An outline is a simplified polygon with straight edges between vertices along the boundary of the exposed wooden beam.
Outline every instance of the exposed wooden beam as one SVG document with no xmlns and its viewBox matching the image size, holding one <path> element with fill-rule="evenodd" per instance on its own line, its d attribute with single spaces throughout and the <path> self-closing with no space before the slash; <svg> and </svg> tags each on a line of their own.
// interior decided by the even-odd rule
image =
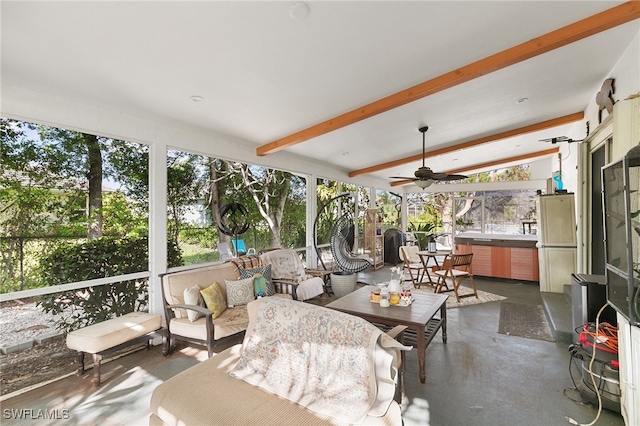
<svg viewBox="0 0 640 426">
<path fill-rule="evenodd" d="M 259 146 L 256 150 L 257 156 L 264 156 L 357 122 L 482 76 L 607 30 L 636 19 L 640 18 L 640 1 L 630 1 L 594 15 L 510 48 L 391 95 L 275 141 Z"/>
<path fill-rule="evenodd" d="M 426 158 L 444 154 L 490 142 L 533 132 L 562 125 L 582 120 L 584 117 L 584 112 L 577 112 L 569 115 L 541 122 L 515 129 L 476 139 L 455 145 L 426 152 L 424 156 Z M 353 177 L 364 174 L 372 173 L 416 161 L 421 161 L 423 157 L 422 153 L 411 156 L 349 172 L 349 177 Z"/>
<path fill-rule="evenodd" d="M 458 174 L 466 172 L 473 170 L 486 169 L 514 162 L 518 162 L 540 157 L 554 155 L 559 153 L 560 151 L 558 147 L 556 147 L 540 151 L 511 157 L 473 165 L 462 168 L 452 170 L 446 173 L 451 174 Z"/>
<path fill-rule="evenodd" d="M 502 159 L 469 166 L 462 168 L 447 171 L 446 174 L 458 174 L 473 170 L 484 169 L 514 162 L 527 160 L 529 159 L 552 155 L 559 153 L 559 147 L 549 149 L 532 153 Z M 391 186 L 394 187 L 413 183 L 413 180 L 402 180 L 391 183 Z"/>
</svg>

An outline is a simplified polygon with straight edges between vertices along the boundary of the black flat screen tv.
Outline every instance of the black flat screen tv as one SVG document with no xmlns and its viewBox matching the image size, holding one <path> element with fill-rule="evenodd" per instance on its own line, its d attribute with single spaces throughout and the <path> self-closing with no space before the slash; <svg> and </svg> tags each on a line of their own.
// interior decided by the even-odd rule
<svg viewBox="0 0 640 426">
<path fill-rule="evenodd" d="M 628 320 L 633 325 L 640 326 L 640 145 L 631 149 L 621 160 L 608 164 L 602 168 L 602 177 L 606 267 L 605 271 L 608 303 Z"/>
</svg>

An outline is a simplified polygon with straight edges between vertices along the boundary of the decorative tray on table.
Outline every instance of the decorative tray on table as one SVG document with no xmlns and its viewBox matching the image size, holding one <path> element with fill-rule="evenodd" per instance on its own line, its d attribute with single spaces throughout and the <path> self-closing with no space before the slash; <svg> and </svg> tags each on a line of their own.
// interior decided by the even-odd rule
<svg viewBox="0 0 640 426">
<path fill-rule="evenodd" d="M 396 305 L 391 304 L 390 306 L 398 306 L 405 307 L 411 305 L 414 300 L 415 299 L 411 296 L 407 296 L 409 297 L 401 297 L 401 298 L 400 302 Z"/>
<path fill-rule="evenodd" d="M 392 303 L 388 306 L 398 306 L 405 307 L 410 305 L 414 300 L 414 299 L 410 292 L 402 292 L 399 303 L 394 304 Z M 380 291 L 376 290 L 371 292 L 370 301 L 373 303 L 380 303 L 381 298 Z"/>
</svg>

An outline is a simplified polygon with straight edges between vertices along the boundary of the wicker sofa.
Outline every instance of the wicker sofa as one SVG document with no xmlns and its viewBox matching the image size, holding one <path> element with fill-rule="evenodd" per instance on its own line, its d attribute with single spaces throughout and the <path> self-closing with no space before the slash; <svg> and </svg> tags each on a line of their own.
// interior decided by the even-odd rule
<svg viewBox="0 0 640 426">
<path fill-rule="evenodd" d="M 403 332 L 401 326 L 385 334 L 363 319 L 315 305 L 276 298 L 262 298 L 250 303 L 248 307 L 250 322 L 243 343 L 234 346 L 158 385 L 152 395 L 149 425 L 203 425 L 208 424 L 233 425 L 262 424 L 299 425 L 352 424 L 385 425 L 402 425 L 399 402 L 402 398 L 402 351 L 408 349 L 389 336 Z"/>
</svg>

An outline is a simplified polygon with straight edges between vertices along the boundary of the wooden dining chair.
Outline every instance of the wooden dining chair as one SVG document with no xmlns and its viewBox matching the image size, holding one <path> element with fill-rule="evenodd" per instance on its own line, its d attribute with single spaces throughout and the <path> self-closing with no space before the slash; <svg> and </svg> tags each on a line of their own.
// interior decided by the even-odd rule
<svg viewBox="0 0 640 426">
<path fill-rule="evenodd" d="M 436 285 L 435 292 L 440 293 L 448 291 L 453 291 L 459 303 L 461 298 L 474 296 L 478 298 L 477 291 L 473 277 L 471 265 L 473 253 L 465 254 L 451 254 L 449 258 L 449 263 L 447 268 L 434 271 L 438 279 Z M 458 289 L 465 278 L 469 279 L 473 293 L 460 294 Z M 449 288 L 447 280 L 451 282 L 453 288 Z"/>
<path fill-rule="evenodd" d="M 425 283 L 424 278 L 425 273 L 424 266 L 417 252 L 420 248 L 417 246 L 400 246 L 399 251 L 400 257 L 403 261 L 403 267 L 402 271 L 403 275 L 407 270 L 411 280 L 415 288 L 420 288 L 421 284 Z"/>
</svg>

